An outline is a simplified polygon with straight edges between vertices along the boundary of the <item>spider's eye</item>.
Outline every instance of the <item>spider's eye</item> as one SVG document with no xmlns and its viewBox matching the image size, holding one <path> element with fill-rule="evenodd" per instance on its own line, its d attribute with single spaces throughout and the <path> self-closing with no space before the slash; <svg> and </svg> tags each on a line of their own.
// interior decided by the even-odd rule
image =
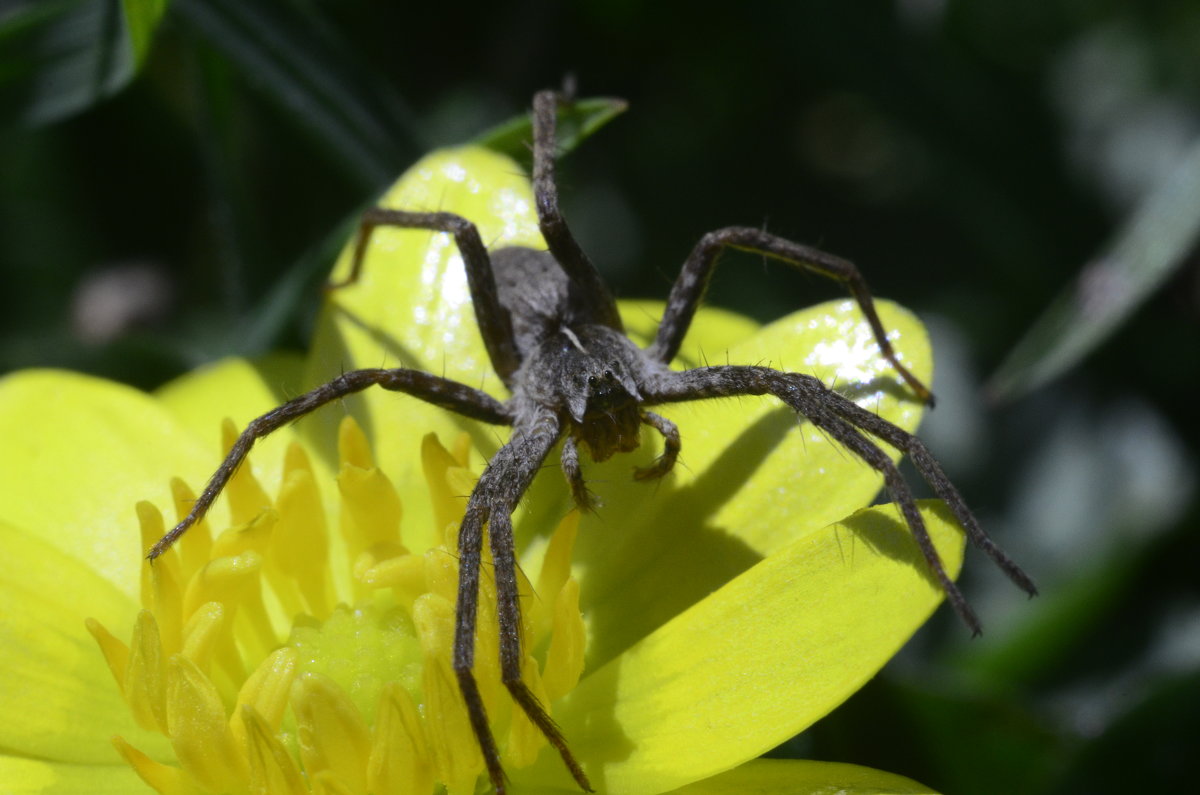
<svg viewBox="0 0 1200 795">
<path fill-rule="evenodd" d="M 593 375 L 589 375 L 587 378 L 587 382 L 589 386 L 594 386 L 597 382 L 597 378 Z"/>
<path fill-rule="evenodd" d="M 610 369 L 606 369 L 604 373 L 605 378 L 610 380 L 614 378 L 614 372 Z"/>
</svg>

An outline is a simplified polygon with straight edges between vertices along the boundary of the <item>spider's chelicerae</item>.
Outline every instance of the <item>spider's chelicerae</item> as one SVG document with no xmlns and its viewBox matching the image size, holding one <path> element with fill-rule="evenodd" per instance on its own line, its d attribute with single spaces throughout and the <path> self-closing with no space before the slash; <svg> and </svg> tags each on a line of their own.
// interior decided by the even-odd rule
<svg viewBox="0 0 1200 795">
<path fill-rule="evenodd" d="M 661 478 L 673 468 L 682 443 L 675 424 L 648 409 L 656 405 L 742 395 L 772 395 L 880 473 L 950 604 L 973 632 L 980 632 L 979 621 L 946 571 L 932 543 L 910 489 L 893 462 L 872 437 L 901 450 L 953 513 L 969 537 L 1025 592 L 1036 593 L 1031 579 L 987 537 L 960 495 L 921 441 L 806 374 L 783 372 L 763 366 L 725 365 L 676 371 L 669 368 L 701 300 L 719 255 L 730 247 L 759 254 L 844 283 L 866 317 L 883 356 L 918 397 L 932 405 L 932 393 L 900 363 L 887 338 L 864 280 L 852 263 L 754 228 L 730 227 L 706 234 L 693 249 L 672 289 L 654 341 L 642 350 L 625 335 L 613 298 L 559 213 L 555 172 L 557 111 L 564 98 L 549 90 L 533 97 L 533 184 L 539 227 L 549 250 L 510 247 L 488 252 L 471 221 L 450 213 L 374 209 L 365 214 L 358 233 L 350 282 L 358 277 L 369 237 L 378 225 L 425 229 L 452 234 L 461 252 L 477 321 L 493 367 L 512 395 L 506 402 L 463 384 L 414 369 L 364 369 L 348 372 L 254 420 L 242 433 L 186 517 L 150 549 L 152 561 L 203 516 L 258 439 L 329 402 L 374 385 L 404 393 L 479 421 L 512 426 L 511 439 L 492 457 L 469 498 L 457 541 L 460 556 L 453 666 L 492 784 L 498 793 L 506 788 L 499 755 L 472 670 L 482 546 L 486 524 L 494 561 L 502 679 L 513 698 L 557 750 L 580 787 L 590 791 L 590 783 L 556 725 L 521 678 L 520 616 L 511 513 L 556 444 L 562 439 L 561 465 L 577 505 L 592 508 L 580 461 L 581 446 L 598 462 L 638 447 L 643 424 L 663 436 L 663 455 L 633 475 L 641 481 Z"/>
</svg>

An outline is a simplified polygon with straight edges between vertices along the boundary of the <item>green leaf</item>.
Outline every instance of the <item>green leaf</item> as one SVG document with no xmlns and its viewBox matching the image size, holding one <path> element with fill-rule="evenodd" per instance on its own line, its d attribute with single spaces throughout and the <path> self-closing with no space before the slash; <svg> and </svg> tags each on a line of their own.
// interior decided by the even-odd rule
<svg viewBox="0 0 1200 795">
<path fill-rule="evenodd" d="M 49 124 L 85 110 L 119 91 L 133 79 L 149 45 L 149 40 L 163 10 L 164 0 L 41 0 L 37 2 L 24 1 L 11 6 L 0 18 L 0 116 L 31 126 Z"/>
<path fill-rule="evenodd" d="M 287 4 L 246 3 L 241 0 L 178 0 L 175 7 L 180 17 L 243 72 L 254 77 L 256 86 L 320 137 L 367 186 L 374 188 L 384 185 L 428 147 L 421 140 L 407 106 L 380 77 L 359 66 L 349 45 L 322 24 L 315 9 L 305 16 Z"/>
<path fill-rule="evenodd" d="M 624 100 L 616 98 L 594 98 L 581 100 L 559 108 L 558 144 L 560 155 L 570 152 L 607 123 L 627 109 L 628 103 Z M 529 143 L 532 139 L 532 120 L 530 114 L 522 114 L 491 128 L 473 139 L 472 143 L 513 158 L 528 169 L 531 157 Z"/>
<path fill-rule="evenodd" d="M 123 9 L 136 64 L 140 66 L 144 63 L 150 47 L 154 33 L 167 7 L 167 0 L 122 0 Z"/>
<path fill-rule="evenodd" d="M 1085 265 L 1073 284 L 1057 298 L 1014 349 L 991 379 L 987 390 L 997 400 L 1012 399 L 1035 388 L 1064 373 L 1106 340 L 1185 260 L 1200 234 L 1200 141 L 1196 142 L 1171 175 L 1153 190 L 1119 232 L 1107 250 Z"/>
</svg>

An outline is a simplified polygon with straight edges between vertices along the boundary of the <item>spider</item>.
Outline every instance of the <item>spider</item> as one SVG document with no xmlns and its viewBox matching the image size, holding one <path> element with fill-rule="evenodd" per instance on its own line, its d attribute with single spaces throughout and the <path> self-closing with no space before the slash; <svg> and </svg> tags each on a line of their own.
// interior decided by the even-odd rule
<svg viewBox="0 0 1200 795">
<path fill-rule="evenodd" d="M 350 276 L 339 287 L 359 278 L 369 237 L 382 225 L 452 234 L 464 261 L 474 311 L 491 364 L 512 396 L 503 402 L 475 388 L 412 368 L 363 369 L 347 372 L 255 419 L 242 432 L 188 514 L 148 551 L 152 562 L 205 514 L 257 440 L 330 402 L 373 386 L 404 393 L 478 421 L 513 427 L 510 439 L 491 459 L 469 497 L 458 535 L 459 568 L 453 667 L 493 788 L 503 794 L 506 780 L 473 670 L 482 549 L 486 524 L 494 561 L 501 677 L 512 698 L 552 744 L 581 789 L 591 791 L 590 783 L 559 729 L 521 677 L 520 616 L 511 513 L 560 439 L 560 463 L 575 503 L 584 511 L 595 508 L 581 468 L 581 446 L 596 463 L 639 447 L 643 424 L 663 437 L 663 453 L 649 465 L 635 470 L 635 480 L 657 480 L 673 469 L 682 445 L 676 425 L 648 408 L 663 404 L 744 395 L 772 395 L 882 475 L 929 567 L 956 612 L 976 635 L 980 622 L 945 569 L 931 541 L 909 487 L 889 457 L 871 437 L 901 450 L 952 512 L 968 535 L 1022 590 L 1035 595 L 1035 584 L 984 532 L 962 498 L 920 440 L 807 375 L 748 365 L 707 366 L 680 371 L 670 369 L 721 253 L 729 248 L 752 252 L 844 283 L 869 323 L 883 357 L 919 399 L 933 405 L 933 393 L 902 365 L 888 340 L 863 277 L 851 262 L 754 228 L 729 227 L 706 234 L 694 247 L 671 291 L 654 341 L 642 350 L 626 336 L 612 295 L 569 229 L 559 209 L 555 177 L 557 109 L 569 100 L 556 91 L 541 91 L 533 99 L 533 187 L 539 226 L 548 250 L 508 247 L 488 252 L 473 222 L 454 214 L 376 208 L 365 212 L 357 232 Z"/>
</svg>

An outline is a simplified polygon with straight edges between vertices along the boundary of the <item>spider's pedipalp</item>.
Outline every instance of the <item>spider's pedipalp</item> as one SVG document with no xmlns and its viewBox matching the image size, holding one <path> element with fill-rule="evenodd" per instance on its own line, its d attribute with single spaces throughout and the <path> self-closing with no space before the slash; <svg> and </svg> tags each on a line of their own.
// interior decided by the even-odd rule
<svg viewBox="0 0 1200 795">
<path fill-rule="evenodd" d="M 657 479 L 669 473 L 673 468 L 677 460 L 681 447 L 681 439 L 677 426 L 669 420 L 653 412 L 644 411 L 640 413 L 642 422 L 658 431 L 663 436 L 664 444 L 663 453 L 648 466 L 635 468 L 634 479 L 641 481 Z"/>
<path fill-rule="evenodd" d="M 574 503 L 581 511 L 589 513 L 594 511 L 596 506 L 593 496 L 587 488 L 580 463 L 578 438 L 568 435 L 563 442 L 560 460 L 562 470 L 571 492 Z"/>
</svg>

